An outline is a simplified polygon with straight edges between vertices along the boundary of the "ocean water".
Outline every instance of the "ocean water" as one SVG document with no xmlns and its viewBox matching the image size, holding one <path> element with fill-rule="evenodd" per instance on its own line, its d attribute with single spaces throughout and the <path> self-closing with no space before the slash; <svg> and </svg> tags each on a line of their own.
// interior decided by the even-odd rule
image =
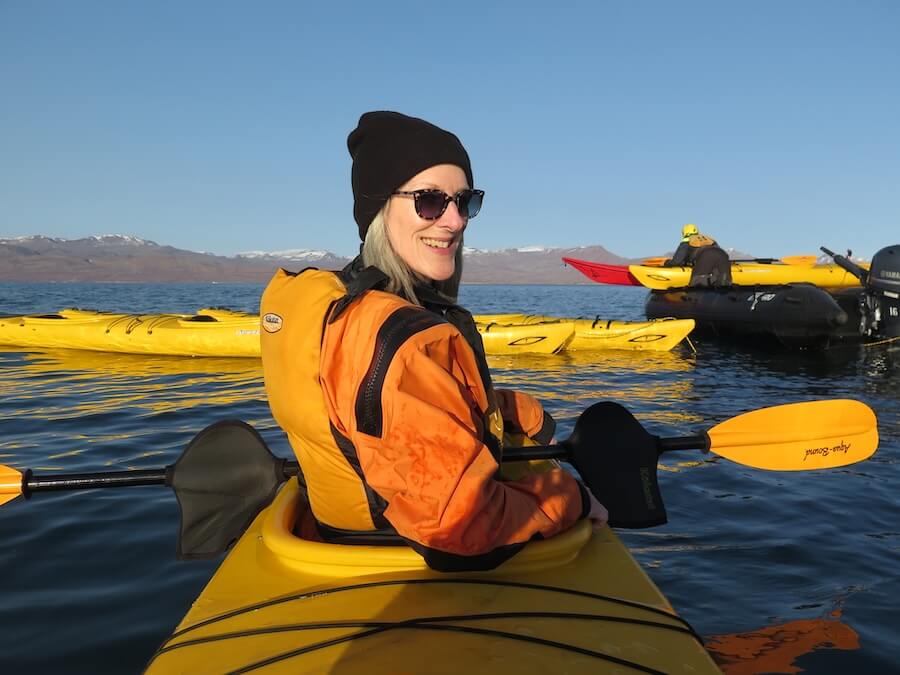
<svg viewBox="0 0 900 675">
<path fill-rule="evenodd" d="M 541 398 L 560 423 L 560 437 L 566 437 L 583 408 L 601 399 L 624 403 L 649 430 L 660 435 L 689 435 L 748 410 L 785 403 L 826 398 L 854 398 L 869 404 L 878 414 L 881 441 L 878 452 L 867 462 L 824 472 L 766 472 L 698 453 L 663 459 L 659 476 L 670 522 L 655 529 L 619 532 L 645 569 L 682 615 L 704 636 L 726 672 L 899 673 L 900 527 L 897 522 L 900 471 L 900 343 L 813 353 L 755 351 L 747 347 L 696 340 L 664 354 L 619 352 L 490 358 L 496 385 L 523 389 Z M 0 506 L 0 673 L 136 673 L 175 626 L 212 573 L 219 561 L 181 562 L 174 555 L 180 515 L 173 494 L 160 486 L 40 494 Z M 276 454 L 290 455 L 289 446 L 268 412 L 258 359 L 152 357 L 58 351 L 28 351 L 0 346 L 0 463 L 42 474 L 157 468 L 172 463 L 197 431 L 217 420 L 236 417 L 254 424 Z M 0 284 L 0 314 L 45 313 L 68 307 L 134 312 L 189 312 L 212 305 L 257 312 L 261 286 L 245 284 Z M 593 285 L 587 286 L 464 286 L 460 301 L 476 313 L 520 312 L 642 320 L 644 290 Z"/>
</svg>

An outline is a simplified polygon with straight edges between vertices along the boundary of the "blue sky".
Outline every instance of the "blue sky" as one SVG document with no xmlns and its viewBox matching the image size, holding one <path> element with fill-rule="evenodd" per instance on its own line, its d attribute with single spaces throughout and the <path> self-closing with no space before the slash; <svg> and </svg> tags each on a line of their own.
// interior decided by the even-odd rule
<svg viewBox="0 0 900 675">
<path fill-rule="evenodd" d="M 900 242 L 900 2 L 891 0 L 710 2 L 672 1 L 372 3 L 57 1 L 1 0 L 0 13 L 0 237 L 40 234 L 69 238 L 110 233 L 130 234 L 186 249 L 226 254 L 252 250 L 325 249 L 348 256 L 358 248 L 345 139 L 364 110 L 391 109 L 426 118 L 459 134 L 471 155 L 476 185 L 486 190 L 485 207 L 467 231 L 467 245 L 487 249 L 534 245 L 563 247 L 600 244 L 623 256 L 654 255 L 675 247 L 683 223 L 694 222 L 724 245 L 758 256 L 817 253 L 820 244 L 867 258 L 882 247 Z"/>
</svg>

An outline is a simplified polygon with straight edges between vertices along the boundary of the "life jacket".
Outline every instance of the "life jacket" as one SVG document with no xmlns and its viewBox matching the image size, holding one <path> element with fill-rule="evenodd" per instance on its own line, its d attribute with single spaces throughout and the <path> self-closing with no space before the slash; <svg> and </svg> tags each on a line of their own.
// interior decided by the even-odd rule
<svg viewBox="0 0 900 675">
<path fill-rule="evenodd" d="M 706 235 L 698 233 L 689 236 L 686 240 L 689 245 L 693 248 L 699 248 L 716 245 L 716 241 L 710 237 Z M 681 240 L 685 242 L 685 239 Z"/>
<path fill-rule="evenodd" d="M 348 355 L 347 362 L 370 363 L 368 372 L 364 374 L 357 399 L 354 423 L 357 429 L 375 436 L 380 423 L 381 407 L 378 384 L 398 347 L 417 333 L 430 330 L 456 330 L 441 316 L 392 294 L 376 289 L 386 277 L 373 267 L 352 278 L 337 273 L 310 268 L 296 274 L 279 269 L 265 290 L 261 300 L 261 351 L 266 391 L 272 414 L 286 434 L 301 467 L 310 507 L 321 532 L 333 534 L 393 531 L 383 514 L 388 503 L 367 484 L 354 446 L 340 420 L 331 419 L 326 394 L 321 382 L 323 345 L 330 331 L 353 330 L 358 344 L 370 346 L 370 355 Z M 484 397 L 481 407 L 483 441 L 499 463 L 502 450 L 503 420 L 489 378 L 485 357 L 474 350 Z M 357 305 L 358 314 L 351 326 L 341 326 L 352 304 L 360 302 L 365 295 L 365 305 Z M 339 349 L 332 356 L 341 358 Z"/>
</svg>

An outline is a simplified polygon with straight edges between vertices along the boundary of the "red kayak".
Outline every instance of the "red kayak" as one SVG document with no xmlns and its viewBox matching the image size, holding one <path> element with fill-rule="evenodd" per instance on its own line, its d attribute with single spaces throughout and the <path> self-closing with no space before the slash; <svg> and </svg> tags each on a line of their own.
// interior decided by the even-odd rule
<svg viewBox="0 0 900 675">
<path fill-rule="evenodd" d="M 562 257 L 563 263 L 570 265 L 595 282 L 616 285 L 641 286 L 641 283 L 630 273 L 627 265 L 619 265 L 605 264 L 566 257 Z"/>
</svg>

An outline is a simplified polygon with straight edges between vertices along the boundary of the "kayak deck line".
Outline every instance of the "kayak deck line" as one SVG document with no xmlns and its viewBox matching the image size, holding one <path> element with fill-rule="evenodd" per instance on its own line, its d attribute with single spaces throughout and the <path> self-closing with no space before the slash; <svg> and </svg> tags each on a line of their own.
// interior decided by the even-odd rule
<svg viewBox="0 0 900 675">
<path fill-rule="evenodd" d="M 509 617 L 531 617 L 576 618 L 616 621 L 652 626 L 676 631 L 691 635 L 702 644 L 702 638 L 683 617 L 652 606 L 618 597 L 593 593 L 560 587 L 511 581 L 482 578 L 417 578 L 382 580 L 337 587 L 325 587 L 248 605 L 202 621 L 175 632 L 168 638 L 167 644 L 197 630 L 245 614 L 285 603 L 301 601 L 344 592 L 395 585 L 480 585 L 504 587 L 564 594 L 635 608 L 669 619 L 678 621 L 680 625 L 617 616 L 560 612 L 511 612 L 449 616 L 422 617 L 396 622 L 374 622 L 379 624 L 398 626 L 408 622 L 433 622 L 457 620 L 473 620 Z M 159 653 L 184 646 L 189 642 L 181 642 L 160 648 Z M 361 622 L 355 621 L 346 625 L 358 626 Z M 197 642 L 218 638 L 200 638 Z"/>
<path fill-rule="evenodd" d="M 361 628 L 372 629 L 351 634 L 339 639 L 318 642 L 244 666 L 233 672 L 246 672 L 348 641 L 359 639 L 385 631 L 397 629 L 458 631 L 532 643 L 572 652 L 626 666 L 646 673 L 661 673 L 665 672 L 602 652 L 552 640 L 500 630 L 460 625 L 449 622 L 520 618 L 552 618 L 566 620 L 604 621 L 629 624 L 674 631 L 692 636 L 702 645 L 702 638 L 692 629 L 665 623 L 618 616 L 564 612 L 507 612 L 466 615 L 430 616 L 391 622 L 367 621 L 347 621 L 269 626 L 264 628 L 251 629 L 238 632 L 218 634 L 171 644 L 175 637 L 170 638 L 169 643 L 159 649 L 154 657 L 177 649 L 209 643 L 271 633 L 342 628 Z"/>
</svg>

